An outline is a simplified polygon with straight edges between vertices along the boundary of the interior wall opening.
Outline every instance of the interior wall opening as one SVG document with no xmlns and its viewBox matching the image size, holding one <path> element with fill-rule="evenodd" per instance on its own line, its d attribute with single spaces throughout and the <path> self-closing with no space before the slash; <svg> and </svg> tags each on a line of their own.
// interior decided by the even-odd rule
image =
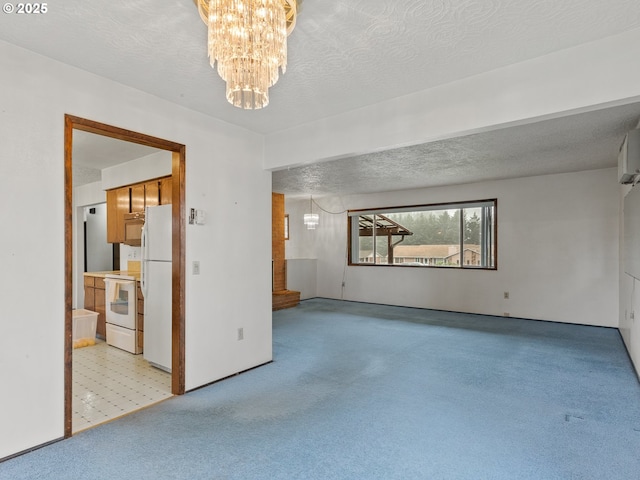
<svg viewBox="0 0 640 480">
<path fill-rule="evenodd" d="M 184 200 L 185 146 L 173 142 L 76 117 L 65 115 L 65 436 L 94 425 L 81 423 L 82 413 L 101 411 L 93 420 L 105 417 L 115 418 L 171 395 L 184 393 Z M 101 201 L 114 185 L 131 179 L 140 181 L 127 188 L 130 202 L 150 213 L 163 212 L 167 247 L 164 269 L 170 301 L 168 305 L 167 334 L 163 340 L 168 357 L 160 364 L 152 364 L 143 358 L 144 330 L 144 307 L 136 311 L 139 302 L 145 303 L 141 293 L 139 272 L 142 261 L 142 246 L 129 242 L 123 244 L 113 237 L 113 225 L 104 225 L 103 210 L 109 209 L 110 202 Z M 107 316 L 123 312 L 122 298 L 127 299 L 126 309 L 132 325 L 106 322 Z M 81 329 L 96 323 L 95 338 L 87 345 L 79 338 Z M 138 343 L 130 348 L 115 341 L 123 330 Z M 149 193 L 141 205 L 138 195 L 140 191 Z M 95 219 L 101 216 L 97 232 L 87 231 L 95 228 Z M 164 183 L 165 197 L 160 197 L 161 179 Z M 127 281 L 132 285 L 129 296 L 125 294 Z M 98 250 L 102 259 L 94 262 L 93 253 L 97 256 Z M 95 240 L 107 233 L 106 242 Z M 153 336 L 150 331 L 147 337 L 148 346 Z M 92 270 L 109 266 L 104 271 Z"/>
</svg>

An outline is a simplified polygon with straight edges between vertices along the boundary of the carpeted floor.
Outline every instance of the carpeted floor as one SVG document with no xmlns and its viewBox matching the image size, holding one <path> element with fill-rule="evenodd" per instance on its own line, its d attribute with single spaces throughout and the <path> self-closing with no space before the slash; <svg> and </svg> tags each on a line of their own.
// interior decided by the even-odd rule
<svg viewBox="0 0 640 480">
<path fill-rule="evenodd" d="M 298 308 L 274 312 L 274 362 L 102 426 L 82 432 L 72 438 L 0 464 L 0 479 L 267 479 L 599 479 L 640 479 L 640 387 L 617 330 L 612 329 L 315 299 L 302 302 Z"/>
</svg>

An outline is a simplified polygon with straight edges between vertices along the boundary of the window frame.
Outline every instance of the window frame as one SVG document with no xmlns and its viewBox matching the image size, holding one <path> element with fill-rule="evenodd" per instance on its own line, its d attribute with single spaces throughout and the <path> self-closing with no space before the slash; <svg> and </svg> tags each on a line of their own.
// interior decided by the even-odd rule
<svg viewBox="0 0 640 480">
<path fill-rule="evenodd" d="M 284 217 L 284 239 L 285 241 L 290 239 L 289 219 L 289 214 L 285 214 Z"/>
<path fill-rule="evenodd" d="M 348 266 L 373 266 L 377 267 L 426 268 L 442 269 L 494 271 L 498 269 L 498 198 L 493 198 L 476 200 L 448 202 L 373 208 L 359 209 L 352 209 L 347 211 L 347 234 Z M 383 264 L 372 262 L 353 262 L 354 246 L 353 217 L 359 217 L 365 214 L 376 214 L 383 215 L 391 213 L 416 212 L 423 211 L 463 209 L 467 208 L 484 207 L 488 203 L 493 203 L 493 215 L 491 232 L 486 221 L 485 211 L 482 212 L 481 229 L 484 233 L 483 239 L 490 233 L 491 237 L 490 242 L 481 242 L 480 249 L 480 255 L 487 255 L 493 245 L 493 266 L 477 266 L 464 264 L 464 237 L 463 233 L 464 217 L 460 214 L 460 224 L 459 228 L 460 238 L 459 265 L 435 265 L 430 262 L 422 265 L 405 265 L 401 263 Z"/>
</svg>

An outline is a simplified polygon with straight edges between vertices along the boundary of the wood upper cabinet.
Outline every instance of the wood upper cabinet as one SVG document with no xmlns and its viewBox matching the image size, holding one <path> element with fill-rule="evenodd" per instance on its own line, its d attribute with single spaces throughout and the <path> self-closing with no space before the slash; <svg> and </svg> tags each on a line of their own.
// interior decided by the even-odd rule
<svg viewBox="0 0 640 480">
<path fill-rule="evenodd" d="M 130 212 L 130 187 L 123 187 L 116 189 L 107 191 L 107 243 L 124 243 L 124 214 Z"/>
<path fill-rule="evenodd" d="M 159 180 L 155 180 L 147 182 L 143 184 L 138 184 L 131 186 L 131 212 L 139 212 L 144 211 L 145 207 L 152 206 L 158 206 L 160 194 Z"/>
<path fill-rule="evenodd" d="M 160 179 L 160 205 L 171 204 L 172 202 L 172 177 L 171 176 Z"/>
<path fill-rule="evenodd" d="M 144 211 L 145 205 L 145 184 L 138 184 L 130 187 L 131 193 L 131 197 L 130 212 L 140 212 Z"/>
<path fill-rule="evenodd" d="M 159 179 L 154 181 L 145 183 L 144 188 L 145 186 L 145 207 L 151 206 L 155 206 L 159 205 L 160 199 L 160 183 Z"/>
<path fill-rule="evenodd" d="M 125 243 L 124 218 L 124 213 L 143 212 L 146 206 L 154 206 L 167 204 L 171 204 L 172 192 L 171 194 L 172 178 L 173 177 L 169 176 L 158 179 L 110 190 L 107 191 L 107 243 Z"/>
</svg>

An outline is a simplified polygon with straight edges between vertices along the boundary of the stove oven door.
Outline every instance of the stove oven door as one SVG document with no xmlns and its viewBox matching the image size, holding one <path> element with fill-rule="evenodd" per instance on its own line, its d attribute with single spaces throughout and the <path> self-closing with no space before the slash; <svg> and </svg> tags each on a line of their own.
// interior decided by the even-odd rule
<svg viewBox="0 0 640 480">
<path fill-rule="evenodd" d="M 136 312 L 137 300 L 136 282 L 133 280 L 128 280 L 112 278 L 106 278 L 105 283 L 106 335 L 107 344 L 124 350 L 134 354 L 138 354 L 142 353 L 142 349 L 138 346 L 136 324 L 137 316 Z"/>
<path fill-rule="evenodd" d="M 136 295 L 136 282 L 131 280 L 121 280 L 113 278 L 105 278 L 105 294 L 106 322 L 126 328 L 131 329 L 135 329 L 136 325 L 136 306 L 137 302 Z"/>
</svg>

